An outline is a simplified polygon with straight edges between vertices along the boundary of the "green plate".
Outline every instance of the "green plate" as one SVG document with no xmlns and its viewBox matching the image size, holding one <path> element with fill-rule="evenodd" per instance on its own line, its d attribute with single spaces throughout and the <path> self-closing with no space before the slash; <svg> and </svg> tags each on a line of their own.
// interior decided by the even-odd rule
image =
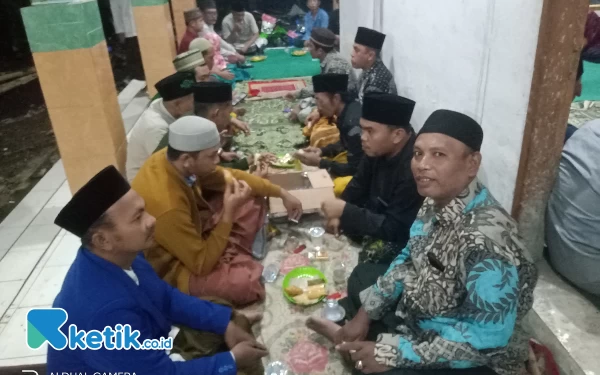
<svg viewBox="0 0 600 375">
<path fill-rule="evenodd" d="M 271 166 L 282 169 L 292 169 L 296 167 L 296 159 L 294 159 L 292 164 L 276 163 L 271 163 Z M 278 155 L 278 159 L 279 159 L 285 156 L 286 155 Z"/>
<path fill-rule="evenodd" d="M 327 284 L 327 280 L 324 274 L 319 270 L 313 267 L 304 266 L 306 267 L 298 267 L 289 272 L 285 277 L 282 285 L 284 289 L 290 286 L 290 280 L 297 278 L 307 278 L 311 279 L 320 278 L 325 281 L 325 285 Z M 291 297 L 283 290 L 284 295 L 291 303 L 296 304 L 295 300 Z M 323 300 L 326 296 L 323 296 L 314 302 L 313 305 Z M 310 306 L 308 305 L 302 305 L 305 306 Z"/>
</svg>

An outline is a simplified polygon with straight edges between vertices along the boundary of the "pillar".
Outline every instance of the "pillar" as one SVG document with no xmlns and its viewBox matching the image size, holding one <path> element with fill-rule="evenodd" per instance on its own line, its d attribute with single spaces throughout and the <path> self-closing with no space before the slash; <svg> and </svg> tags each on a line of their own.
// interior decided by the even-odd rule
<svg viewBox="0 0 600 375">
<path fill-rule="evenodd" d="M 22 9 L 22 14 L 29 43 L 36 69 L 71 191 L 75 192 L 101 169 L 111 164 L 124 173 L 127 144 L 111 66 L 98 7 L 96 0 L 33 5 Z"/>
<path fill-rule="evenodd" d="M 172 14 L 175 26 L 176 41 L 177 45 L 181 40 L 186 30 L 186 26 L 184 16 L 184 12 L 197 7 L 196 0 L 171 0 L 171 6 Z"/>
<path fill-rule="evenodd" d="M 541 260 L 545 241 L 544 236 L 545 215 L 547 203 L 554 184 L 562 150 L 574 89 L 574 85 L 580 53 L 583 43 L 583 33 L 589 4 L 589 0 L 543 0 L 543 6 L 528 109 L 513 203 L 512 213 L 519 223 L 519 231 L 532 255 L 535 260 Z"/>
<path fill-rule="evenodd" d="M 174 73 L 175 71 L 172 61 L 176 55 L 176 48 L 175 39 L 168 0 L 133 0 L 132 2 L 137 33 L 147 86 L 149 96 L 152 97 L 156 94 L 155 84 L 163 78 Z"/>
</svg>

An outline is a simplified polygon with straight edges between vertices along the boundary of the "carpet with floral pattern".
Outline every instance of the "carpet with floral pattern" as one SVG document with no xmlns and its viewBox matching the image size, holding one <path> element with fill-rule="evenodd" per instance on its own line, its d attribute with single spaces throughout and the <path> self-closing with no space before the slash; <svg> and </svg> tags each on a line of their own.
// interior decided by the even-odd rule
<svg viewBox="0 0 600 375">
<path fill-rule="evenodd" d="M 323 374 L 334 375 L 351 374 L 351 369 L 344 364 L 340 355 L 335 351 L 334 346 L 323 337 L 305 328 L 305 321 L 312 315 L 320 315 L 324 304 L 323 302 L 307 307 L 292 304 L 284 296 L 282 286 L 284 275 L 280 274 L 275 282 L 266 284 L 266 299 L 264 303 L 248 307 L 246 311 L 260 311 L 265 314 L 261 323 L 255 326 L 255 333 L 259 341 L 269 349 L 269 356 L 264 359 L 265 366 L 272 361 L 280 361 L 286 363 L 289 369 L 288 374 L 302 375 L 307 374 Z M 343 238 L 339 239 L 345 244 L 339 251 L 328 251 L 329 261 L 310 260 L 307 253 L 314 248 L 307 233 L 311 227 L 323 225 L 322 219 L 313 216 L 305 218 L 297 225 L 276 225 L 282 233 L 270 241 L 268 254 L 262 265 L 276 264 L 281 267 L 283 272 L 299 266 L 309 265 L 322 271 L 328 280 L 327 291 L 329 295 L 336 293 L 346 296 L 345 285 L 336 285 L 333 281 L 333 264 L 340 259 L 345 265 L 347 277 L 357 264 L 360 248 Z M 308 247 L 301 254 L 285 253 L 283 244 L 289 235 L 297 237 Z"/>
</svg>

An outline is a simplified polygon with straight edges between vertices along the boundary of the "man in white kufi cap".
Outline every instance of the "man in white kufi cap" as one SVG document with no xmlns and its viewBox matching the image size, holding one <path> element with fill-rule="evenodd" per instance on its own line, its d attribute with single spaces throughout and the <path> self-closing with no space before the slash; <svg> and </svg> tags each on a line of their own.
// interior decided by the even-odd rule
<svg viewBox="0 0 600 375">
<path fill-rule="evenodd" d="M 296 220 L 302 215 L 302 207 L 300 201 L 285 190 L 261 178 L 242 171 L 218 167 L 220 140 L 219 133 L 214 122 L 197 116 L 186 116 L 175 121 L 169 128 L 169 144 L 167 148 L 157 152 L 144 164 L 131 186 L 145 199 L 147 211 L 156 218 L 156 245 L 146 252 L 146 257 L 160 276 L 172 285 L 191 295 L 220 297 L 236 305 L 244 305 L 263 299 L 265 295 L 264 287 L 260 282 L 262 267 L 252 256 L 252 245 L 258 231 L 263 224 L 266 213 L 265 196 L 282 198 L 290 218 Z"/>
</svg>

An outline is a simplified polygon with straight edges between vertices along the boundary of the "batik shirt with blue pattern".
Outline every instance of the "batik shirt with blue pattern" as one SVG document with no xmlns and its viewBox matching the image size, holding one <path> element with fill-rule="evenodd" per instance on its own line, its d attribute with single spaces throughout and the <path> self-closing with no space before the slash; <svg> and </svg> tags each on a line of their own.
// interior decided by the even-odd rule
<svg viewBox="0 0 600 375">
<path fill-rule="evenodd" d="M 525 250 L 519 238 L 515 222 L 482 184 L 475 179 L 463 193 L 441 209 L 436 207 L 431 199 L 426 199 L 411 229 L 410 238 L 407 245 L 376 284 L 360 294 L 364 308 L 371 319 L 378 320 L 393 308 L 403 322 L 394 333 L 380 335 L 376 344 L 376 358 L 379 363 L 396 368 L 464 368 L 488 366 L 501 375 L 518 374 L 527 358 L 527 342 L 521 330 L 520 320 L 532 306 L 532 294 L 537 278 L 535 267 L 526 259 Z"/>
</svg>

